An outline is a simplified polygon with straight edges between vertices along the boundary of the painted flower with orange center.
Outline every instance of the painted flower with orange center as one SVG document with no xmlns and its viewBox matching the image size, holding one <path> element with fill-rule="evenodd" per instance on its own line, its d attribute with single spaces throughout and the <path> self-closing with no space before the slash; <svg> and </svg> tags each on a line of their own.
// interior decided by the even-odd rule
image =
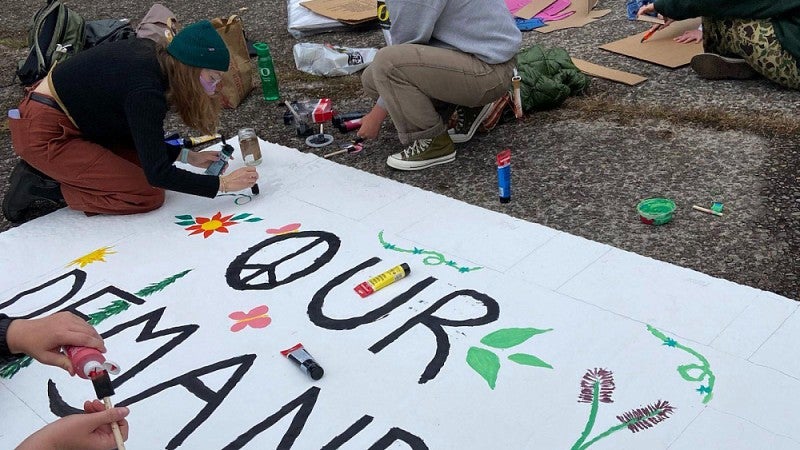
<svg viewBox="0 0 800 450">
<path fill-rule="evenodd" d="M 217 212 L 212 218 L 200 217 L 195 217 L 195 224 L 185 228 L 188 231 L 192 231 L 191 235 L 199 234 L 202 233 L 204 238 L 207 238 L 216 232 L 223 233 L 228 233 L 228 229 L 226 227 L 237 224 L 238 222 L 228 220 L 234 215 L 221 216 L 221 212 Z"/>
<path fill-rule="evenodd" d="M 188 227 L 184 229 L 192 232 L 188 235 L 203 234 L 203 238 L 207 238 L 215 232 L 228 233 L 227 227 L 236 224 L 246 222 L 252 223 L 264 220 L 249 213 L 241 213 L 235 216 L 231 215 L 223 216 L 221 212 L 217 212 L 212 218 L 202 217 L 194 217 L 191 215 L 179 215 L 174 217 L 180 221 L 174 223 L 184 227 Z"/>
</svg>

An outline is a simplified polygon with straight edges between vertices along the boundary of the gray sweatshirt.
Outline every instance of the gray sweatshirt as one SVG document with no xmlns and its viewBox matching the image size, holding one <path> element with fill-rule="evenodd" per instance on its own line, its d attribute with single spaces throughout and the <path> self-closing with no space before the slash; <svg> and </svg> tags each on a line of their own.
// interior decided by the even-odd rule
<svg viewBox="0 0 800 450">
<path fill-rule="evenodd" d="M 394 45 L 407 43 L 422 44 L 451 49 L 474 55 L 479 59 L 490 64 L 503 63 L 513 58 L 519 50 L 521 39 L 521 33 L 517 28 L 514 20 L 503 0 L 386 0 L 386 5 L 389 12 L 391 43 Z"/>
</svg>

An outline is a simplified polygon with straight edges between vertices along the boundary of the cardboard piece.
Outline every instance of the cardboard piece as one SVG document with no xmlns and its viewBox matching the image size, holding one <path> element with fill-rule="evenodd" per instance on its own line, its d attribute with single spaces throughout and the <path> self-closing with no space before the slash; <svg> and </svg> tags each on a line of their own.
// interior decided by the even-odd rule
<svg viewBox="0 0 800 450">
<path fill-rule="evenodd" d="M 613 81 L 625 84 L 631 86 L 637 85 L 647 80 L 647 78 L 639 75 L 610 68 L 577 58 L 572 58 L 573 63 L 584 73 L 588 75 Z"/>
<path fill-rule="evenodd" d="M 658 24 L 662 24 L 665 22 L 663 18 L 656 17 L 645 15 L 641 15 L 643 16 L 638 16 L 636 20 L 638 21 L 652 23 Z"/>
<path fill-rule="evenodd" d="M 314 13 L 350 24 L 356 24 L 375 19 L 377 19 L 377 10 L 374 1 L 368 0 L 312 0 L 299 3 Z"/>
<path fill-rule="evenodd" d="M 580 16 L 578 12 L 567 18 L 559 21 L 549 22 L 545 26 L 534 29 L 536 31 L 544 34 L 559 30 L 570 28 L 579 28 L 595 21 L 611 12 L 611 10 L 608 9 L 604 10 L 591 11 L 585 16 Z"/>
<path fill-rule="evenodd" d="M 516 17 L 519 17 L 527 20 L 532 18 L 554 2 L 554 0 L 533 0 L 525 6 L 518 10 L 515 14 Z"/>
<path fill-rule="evenodd" d="M 703 43 L 691 43 L 687 44 L 677 43 L 673 39 L 687 31 L 699 28 L 701 18 L 687 20 L 675 22 L 669 26 L 657 32 L 644 43 L 640 42 L 644 32 L 603 45 L 599 48 L 612 52 L 671 68 L 676 68 L 689 64 L 692 57 L 703 52 Z"/>
<path fill-rule="evenodd" d="M 572 11 L 572 15 L 564 19 L 556 21 L 548 21 L 544 27 L 535 28 L 535 31 L 542 33 L 547 33 L 561 29 L 582 27 L 609 13 L 612 10 L 591 10 L 596 5 L 596 1 L 592 0 L 574 0 L 569 7 L 565 9 L 565 12 Z"/>
</svg>

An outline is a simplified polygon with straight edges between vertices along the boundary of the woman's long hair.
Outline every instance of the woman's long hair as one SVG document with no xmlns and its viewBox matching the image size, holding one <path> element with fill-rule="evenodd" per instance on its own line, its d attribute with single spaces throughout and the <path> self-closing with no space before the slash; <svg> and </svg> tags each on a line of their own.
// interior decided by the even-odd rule
<svg viewBox="0 0 800 450">
<path fill-rule="evenodd" d="M 157 51 L 158 58 L 162 71 L 168 79 L 169 87 L 166 95 L 168 103 L 176 110 L 186 125 L 206 134 L 213 134 L 217 132 L 220 110 L 220 103 L 216 96 L 210 96 L 206 94 L 200 82 L 200 68 L 187 65 L 180 62 L 167 52 L 165 48 L 161 47 Z"/>
</svg>

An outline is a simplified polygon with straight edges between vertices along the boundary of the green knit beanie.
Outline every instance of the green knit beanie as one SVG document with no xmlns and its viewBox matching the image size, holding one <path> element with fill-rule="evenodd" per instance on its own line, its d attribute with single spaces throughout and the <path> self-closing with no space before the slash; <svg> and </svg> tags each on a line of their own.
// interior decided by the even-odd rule
<svg viewBox="0 0 800 450">
<path fill-rule="evenodd" d="M 222 71 L 228 71 L 230 59 L 229 52 L 224 42 L 213 26 L 207 19 L 190 25 L 186 27 L 176 34 L 171 42 L 167 47 L 167 51 L 174 57 L 183 63 L 192 66 Z"/>
</svg>

